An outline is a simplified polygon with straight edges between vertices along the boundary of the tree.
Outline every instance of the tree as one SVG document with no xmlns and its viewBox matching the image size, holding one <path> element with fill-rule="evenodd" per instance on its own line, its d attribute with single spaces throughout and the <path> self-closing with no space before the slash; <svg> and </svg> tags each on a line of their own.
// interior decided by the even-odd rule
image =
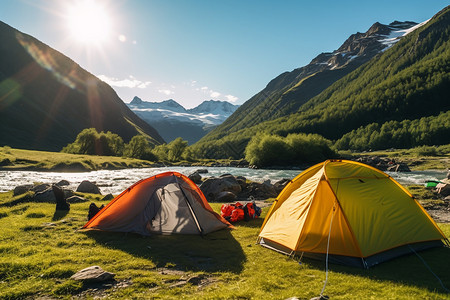
<svg viewBox="0 0 450 300">
<path fill-rule="evenodd" d="M 142 135 L 135 135 L 125 147 L 125 151 L 124 152 L 125 156 L 131 157 L 134 158 L 143 158 L 151 152 L 151 150 L 150 145 L 147 139 Z"/>
<path fill-rule="evenodd" d="M 81 131 L 77 136 L 74 142 L 68 145 L 62 149 L 62 152 L 77 154 L 99 155 L 116 156 L 120 156 L 123 154 L 124 144 L 123 139 L 119 136 L 108 131 L 107 133 L 103 132 L 98 133 L 95 128 L 89 128 Z"/>
<path fill-rule="evenodd" d="M 172 161 L 177 161 L 181 158 L 184 151 L 187 147 L 188 146 L 188 142 L 184 140 L 180 137 L 179 137 L 174 140 L 168 144 L 168 148 L 169 150 L 168 155 L 168 159 Z"/>
<path fill-rule="evenodd" d="M 80 132 L 77 137 L 74 144 L 78 145 L 78 153 L 81 154 L 87 154 L 92 155 L 96 154 L 96 141 L 98 138 L 98 133 L 95 128 L 87 128 Z"/>
</svg>

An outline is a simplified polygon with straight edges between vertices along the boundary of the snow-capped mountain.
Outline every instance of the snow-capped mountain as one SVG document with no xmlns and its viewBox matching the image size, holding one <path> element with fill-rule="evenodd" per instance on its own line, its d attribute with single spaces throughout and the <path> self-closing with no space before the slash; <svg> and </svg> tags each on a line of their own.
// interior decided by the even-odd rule
<svg viewBox="0 0 450 300">
<path fill-rule="evenodd" d="M 348 37 L 340 47 L 336 50 L 319 54 L 309 64 L 281 74 L 269 82 L 265 88 L 248 100 L 207 137 L 216 140 L 218 136 L 223 137 L 240 130 L 254 126 L 262 122 L 273 120 L 282 117 L 286 117 L 299 111 L 302 106 L 336 82 L 391 47 L 403 37 L 425 23 L 418 24 L 410 21 L 402 22 L 395 21 L 388 25 L 375 23 L 364 33 L 357 32 Z"/>
<path fill-rule="evenodd" d="M 318 68 L 321 70 L 331 70 L 342 67 L 350 63 L 361 61 L 365 62 L 370 59 L 375 55 L 386 50 L 391 47 L 403 37 L 417 28 L 425 24 L 425 22 L 419 24 L 417 23 L 408 21 L 404 22 L 395 21 L 388 25 L 384 25 L 377 22 L 372 25 L 367 32 L 363 33 L 357 32 L 356 34 L 352 34 L 338 49 L 330 53 L 323 53 L 313 59 L 309 66 L 313 68 L 316 73 Z"/>
<path fill-rule="evenodd" d="M 127 106 L 142 119 L 156 128 L 163 138 L 168 142 L 173 140 L 178 137 L 181 137 L 189 142 L 189 144 L 193 144 L 211 130 L 224 121 L 239 107 L 225 101 L 219 101 L 211 100 L 202 102 L 199 106 L 191 109 L 186 109 L 181 105 L 172 99 L 167 100 L 160 102 L 150 102 L 141 100 L 139 97 L 134 97 L 132 101 Z"/>
</svg>

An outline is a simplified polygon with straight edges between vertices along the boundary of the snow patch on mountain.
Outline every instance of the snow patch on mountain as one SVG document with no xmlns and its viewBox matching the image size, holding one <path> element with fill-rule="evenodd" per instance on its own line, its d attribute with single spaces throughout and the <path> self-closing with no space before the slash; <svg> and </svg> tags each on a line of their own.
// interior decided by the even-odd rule
<svg viewBox="0 0 450 300">
<path fill-rule="evenodd" d="M 382 38 L 377 40 L 381 43 L 387 46 L 386 48 L 381 51 L 383 51 L 387 50 L 400 40 L 400 38 L 405 36 L 417 29 L 426 24 L 430 19 L 415 25 L 411 27 L 402 28 L 402 26 L 395 25 L 394 26 L 392 22 L 388 27 L 392 30 L 388 35 L 381 35 Z M 402 23 L 400 24 L 404 24 L 406 23 Z"/>
<path fill-rule="evenodd" d="M 136 96 L 128 105 L 130 109 L 142 117 L 145 116 L 144 120 L 154 121 L 160 119 L 182 121 L 201 122 L 208 126 L 221 124 L 227 118 L 236 110 L 238 106 L 224 101 L 215 101 L 213 100 L 205 101 L 195 108 L 190 109 L 186 109 L 175 101 L 171 99 L 160 102 L 149 102 L 143 101 Z"/>
<path fill-rule="evenodd" d="M 383 52 L 391 47 L 403 37 L 423 25 L 428 21 L 418 24 L 414 22 L 401 22 L 395 21 L 388 25 L 384 25 L 377 22 L 373 24 L 367 32 L 363 33 L 358 32 L 352 35 L 336 50 L 330 53 L 323 53 L 314 58 L 306 68 L 306 73 L 310 74 L 326 70 L 332 70 L 344 67 L 352 63 L 361 64 L 367 61 L 378 53 Z"/>
<path fill-rule="evenodd" d="M 156 128 L 168 143 L 176 137 L 181 137 L 191 143 L 195 142 L 203 135 L 222 123 L 239 107 L 228 102 L 211 100 L 202 102 L 199 106 L 191 109 L 186 109 L 181 105 L 172 99 L 167 100 L 160 102 L 152 102 L 142 101 L 139 97 L 135 97 L 127 106 L 142 119 Z M 198 132 L 194 138 L 192 135 L 192 131 Z"/>
</svg>

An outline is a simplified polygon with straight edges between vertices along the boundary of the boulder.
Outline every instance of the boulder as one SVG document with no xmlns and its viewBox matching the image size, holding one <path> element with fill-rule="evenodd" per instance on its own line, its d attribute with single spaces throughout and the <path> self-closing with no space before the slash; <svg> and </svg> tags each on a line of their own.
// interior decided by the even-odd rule
<svg viewBox="0 0 450 300">
<path fill-rule="evenodd" d="M 72 196 L 67 198 L 66 197 L 66 201 L 69 203 L 78 203 L 87 202 L 88 200 L 82 197 L 78 196 Z"/>
<path fill-rule="evenodd" d="M 188 178 L 192 180 L 193 182 L 197 184 L 201 184 L 202 182 L 202 178 L 200 174 L 196 171 L 195 172 L 189 175 L 188 174 Z"/>
<path fill-rule="evenodd" d="M 101 267 L 97 266 L 93 266 L 86 268 L 79 271 L 70 277 L 71 279 L 80 281 L 97 282 L 102 282 L 107 281 L 114 280 L 115 274 L 103 270 Z"/>
<path fill-rule="evenodd" d="M 289 179 L 282 179 L 274 183 L 274 185 L 273 185 L 278 195 L 281 191 L 282 191 L 287 184 L 292 180 Z"/>
<path fill-rule="evenodd" d="M 1 160 L 0 161 L 0 166 L 7 166 L 12 164 L 10 160 L 11 159 L 6 158 Z"/>
<path fill-rule="evenodd" d="M 100 200 L 105 201 L 106 201 L 114 199 L 114 196 L 110 193 L 106 195 Z"/>
<path fill-rule="evenodd" d="M 234 193 L 227 191 L 222 191 L 224 192 L 220 192 L 216 197 L 215 201 L 220 202 L 232 202 L 236 201 L 237 197 Z"/>
<path fill-rule="evenodd" d="M 71 184 L 66 180 L 62 180 L 57 183 L 56 184 L 56 185 L 61 186 L 67 186 Z"/>
<path fill-rule="evenodd" d="M 443 183 L 438 183 L 436 186 L 436 192 L 443 197 L 446 197 L 450 195 L 450 183 L 448 182 L 441 182 Z"/>
<path fill-rule="evenodd" d="M 87 180 L 83 181 L 82 181 L 76 190 L 78 192 L 96 194 L 100 194 L 101 196 L 101 193 L 97 185 Z"/>
<path fill-rule="evenodd" d="M 396 172 L 411 172 L 410 168 L 405 164 L 401 163 L 399 164 L 395 164 L 388 167 L 387 166 L 387 171 Z"/>
<path fill-rule="evenodd" d="M 245 190 L 245 188 L 246 188 L 248 184 L 247 183 L 247 179 L 245 177 L 241 176 L 237 176 L 236 179 L 239 184 L 240 184 L 241 188 L 241 190 Z"/>
<path fill-rule="evenodd" d="M 359 157 L 356 161 L 369 165 L 378 169 L 382 171 L 387 171 L 389 167 L 392 167 L 398 164 L 395 161 L 395 160 L 384 157 L 372 156 L 362 156 L 364 157 Z"/>
<path fill-rule="evenodd" d="M 74 194 L 75 193 L 71 190 L 62 188 L 64 192 L 64 195 L 66 199 L 72 197 Z"/>
<path fill-rule="evenodd" d="M 95 203 L 92 202 L 89 207 L 88 214 L 88 220 L 89 220 L 97 214 L 104 206 L 104 205 L 99 206 L 101 207 L 97 207 Z"/>
<path fill-rule="evenodd" d="M 208 170 L 206 169 L 199 169 L 194 172 L 196 172 L 200 174 L 207 174 L 208 172 Z"/>
<path fill-rule="evenodd" d="M 15 196 L 23 194 L 29 191 L 30 191 L 33 186 L 34 185 L 28 184 L 24 185 L 16 186 L 14 189 L 13 196 Z"/>
<path fill-rule="evenodd" d="M 37 184 L 39 185 L 34 185 L 31 190 L 35 192 L 36 193 L 38 193 L 43 192 L 51 188 L 51 185 L 49 184 Z"/>
<path fill-rule="evenodd" d="M 245 193 L 242 194 L 246 197 L 250 197 L 251 196 L 255 199 L 264 199 L 273 198 L 277 196 L 278 194 L 275 189 L 274 186 L 269 183 L 265 183 L 251 182 L 247 188 Z"/>
<path fill-rule="evenodd" d="M 200 186 L 201 191 L 203 192 L 208 201 L 217 201 L 217 198 L 220 193 L 225 191 L 233 193 L 235 195 L 239 194 L 242 190 L 241 186 L 234 176 L 230 175 L 231 174 L 227 174 L 219 177 L 220 178 L 213 177 L 206 179 Z"/>
<path fill-rule="evenodd" d="M 36 202 L 43 202 L 52 203 L 56 203 L 56 200 L 55 195 L 50 187 L 49 189 L 39 192 L 35 193 L 33 200 Z"/>
<path fill-rule="evenodd" d="M 62 188 L 57 185 L 52 185 L 52 190 L 54 194 L 56 202 L 56 210 L 60 210 L 69 211 L 70 209 L 70 204 L 66 201 L 64 192 Z"/>
<path fill-rule="evenodd" d="M 277 194 L 273 186 L 271 185 L 255 182 L 250 182 L 247 186 L 242 192 L 238 194 L 238 199 L 253 199 L 264 200 L 270 198 L 276 197 Z"/>
</svg>

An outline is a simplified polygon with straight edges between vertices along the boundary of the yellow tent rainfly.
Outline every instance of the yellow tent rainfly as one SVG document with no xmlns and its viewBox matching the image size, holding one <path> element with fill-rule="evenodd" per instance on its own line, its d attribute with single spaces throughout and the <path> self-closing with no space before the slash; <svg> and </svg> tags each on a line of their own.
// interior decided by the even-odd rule
<svg viewBox="0 0 450 300">
<path fill-rule="evenodd" d="M 384 172 L 361 163 L 343 160 L 327 160 L 304 171 L 291 181 L 278 196 L 268 213 L 261 228 L 258 241 L 261 245 L 289 255 L 298 254 L 313 258 L 324 259 L 327 253 L 330 262 L 363 267 L 367 268 L 398 256 L 433 247 L 449 245 L 449 241 L 430 216 L 406 189 Z"/>
</svg>

